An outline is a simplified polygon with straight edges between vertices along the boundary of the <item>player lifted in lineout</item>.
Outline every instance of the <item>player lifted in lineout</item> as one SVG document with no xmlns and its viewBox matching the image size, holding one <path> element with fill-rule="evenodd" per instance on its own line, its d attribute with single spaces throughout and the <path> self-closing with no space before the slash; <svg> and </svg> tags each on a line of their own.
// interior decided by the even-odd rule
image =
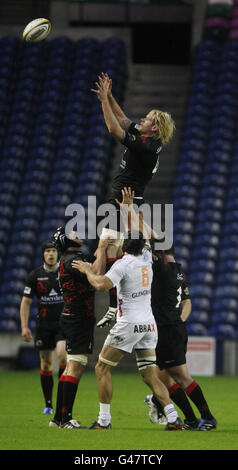
<svg viewBox="0 0 238 470">
<path fill-rule="evenodd" d="M 108 256 L 107 271 L 118 257 L 118 250 L 120 250 L 123 242 L 123 233 L 120 232 L 120 209 L 115 203 L 115 199 L 121 200 L 121 192 L 124 187 L 130 187 L 135 194 L 134 203 L 140 206 L 144 201 L 144 191 L 149 182 L 157 171 L 159 166 L 159 156 L 164 146 L 169 142 L 173 135 L 175 127 L 174 121 L 169 113 L 156 109 L 152 110 L 136 124 L 127 117 L 112 94 L 112 82 L 107 74 L 102 73 L 98 78 L 96 85 L 96 89 L 91 89 L 97 96 L 101 103 L 104 119 L 109 132 L 127 148 L 122 157 L 119 170 L 112 183 L 112 190 L 107 202 L 115 205 L 117 220 L 117 232 L 107 229 L 102 230 L 101 238 L 110 236 L 116 239 L 115 245 L 110 247 L 108 251 Z M 110 304 L 108 310 L 102 319 L 98 322 L 97 326 L 101 327 L 109 324 L 115 318 L 117 310 L 117 301 L 116 288 L 110 289 Z"/>
</svg>

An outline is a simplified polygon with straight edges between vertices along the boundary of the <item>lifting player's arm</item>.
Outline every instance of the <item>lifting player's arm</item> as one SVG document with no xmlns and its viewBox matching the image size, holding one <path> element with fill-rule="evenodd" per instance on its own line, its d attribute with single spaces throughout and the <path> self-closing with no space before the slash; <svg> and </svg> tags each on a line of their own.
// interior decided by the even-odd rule
<svg viewBox="0 0 238 470">
<path fill-rule="evenodd" d="M 107 127 L 109 132 L 116 138 L 122 142 L 125 136 L 125 130 L 120 125 L 119 121 L 114 113 L 108 96 L 109 88 L 109 81 L 105 80 L 102 80 L 96 83 L 97 89 L 92 89 L 93 92 L 97 94 L 98 98 L 101 102 L 104 118 Z"/>
<path fill-rule="evenodd" d="M 149 241 L 152 239 L 157 238 L 157 235 L 151 227 L 144 221 L 143 217 L 143 213 L 141 210 L 137 215 L 133 206 L 134 195 L 134 191 L 132 191 L 130 187 L 122 189 L 122 202 L 116 199 L 115 200 L 120 207 L 121 214 L 123 218 L 123 221 L 127 230 L 135 229 L 143 233 L 145 240 Z"/>
<path fill-rule="evenodd" d="M 108 247 L 109 246 L 115 243 L 115 239 L 106 238 L 104 239 L 100 239 L 99 242 L 96 252 L 93 254 L 96 256 L 96 260 L 94 262 L 91 267 L 94 274 L 101 275 L 105 273 L 106 267 L 107 254 L 106 251 Z"/>
<path fill-rule="evenodd" d="M 20 307 L 20 311 L 21 327 L 22 332 L 21 334 L 24 341 L 28 342 L 32 340 L 32 336 L 31 331 L 28 326 L 28 324 L 30 313 L 30 309 L 32 301 L 32 299 L 28 297 L 24 296 L 23 296 Z"/>
</svg>

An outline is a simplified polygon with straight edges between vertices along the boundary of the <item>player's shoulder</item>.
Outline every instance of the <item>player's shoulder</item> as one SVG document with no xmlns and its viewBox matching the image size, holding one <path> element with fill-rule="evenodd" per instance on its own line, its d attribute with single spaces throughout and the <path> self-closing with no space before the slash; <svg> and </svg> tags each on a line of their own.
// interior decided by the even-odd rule
<svg viewBox="0 0 238 470">
<path fill-rule="evenodd" d="M 141 135 L 140 134 L 138 127 L 139 127 L 138 124 L 134 123 L 136 122 L 131 122 L 129 128 L 128 126 L 128 131 L 129 133 L 133 133 L 137 135 Z"/>
<path fill-rule="evenodd" d="M 30 276 L 33 277 L 35 276 L 36 277 L 44 273 L 44 270 L 43 265 L 39 265 L 41 266 L 36 267 L 30 272 Z"/>
<path fill-rule="evenodd" d="M 160 139 L 156 139 L 152 137 L 147 139 L 147 144 L 151 149 L 154 152 L 158 155 L 162 151 L 163 147 L 161 142 Z"/>
</svg>

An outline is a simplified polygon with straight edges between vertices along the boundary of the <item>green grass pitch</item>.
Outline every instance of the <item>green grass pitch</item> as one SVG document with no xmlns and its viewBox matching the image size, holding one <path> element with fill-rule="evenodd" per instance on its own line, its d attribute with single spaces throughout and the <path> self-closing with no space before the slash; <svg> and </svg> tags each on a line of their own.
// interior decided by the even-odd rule
<svg viewBox="0 0 238 470">
<path fill-rule="evenodd" d="M 7 450 L 139 450 L 238 450 L 237 405 L 237 377 L 220 376 L 204 378 L 199 376 L 195 378 L 202 388 L 212 411 L 218 422 L 218 429 L 207 432 L 192 432 L 188 431 L 164 432 L 164 426 L 152 424 L 148 418 L 148 410 L 144 399 L 149 390 L 136 373 L 124 374 L 114 371 L 113 376 L 114 393 L 111 406 L 112 422 L 112 431 L 67 430 L 56 428 L 49 428 L 48 424 L 50 417 L 42 414 L 44 403 L 40 386 L 39 371 L 1 371 L 0 401 L 1 405 L 1 429 L 0 450 Z M 79 420 L 83 426 L 89 426 L 98 416 L 98 403 L 96 379 L 93 372 L 85 372 L 80 384 L 74 407 L 74 418 Z M 57 374 L 54 374 L 54 404 L 56 399 L 57 381 Z M 184 417 L 180 411 L 179 416 Z"/>
</svg>

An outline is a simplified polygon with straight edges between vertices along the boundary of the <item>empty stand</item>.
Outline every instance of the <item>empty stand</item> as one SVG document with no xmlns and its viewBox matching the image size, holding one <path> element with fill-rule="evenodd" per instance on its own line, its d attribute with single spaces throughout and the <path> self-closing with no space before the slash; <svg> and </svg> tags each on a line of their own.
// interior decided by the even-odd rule
<svg viewBox="0 0 238 470">
<path fill-rule="evenodd" d="M 125 46 L 123 41 L 113 37 L 101 42 L 89 37 L 73 41 L 65 36 L 38 43 L 25 43 L 14 37 L 5 37 L 0 40 L 0 208 L 2 219 L 0 234 L 0 265 L 3 275 L 0 292 L 0 330 L 16 332 L 19 328 L 19 308 L 25 282 L 29 271 L 42 263 L 41 252 L 41 243 L 52 235 L 57 227 L 65 222 L 65 208 L 72 203 L 82 204 L 87 209 L 87 195 L 96 195 L 98 205 L 103 200 L 108 163 L 111 158 L 111 138 L 104 123 L 100 104 L 91 90 L 101 71 L 107 72 L 112 78 L 115 96 L 120 100 L 125 76 Z M 31 321 L 34 325 L 36 307 L 32 306 Z M 90 241 L 86 247 L 89 251 L 91 247 Z"/>
</svg>

